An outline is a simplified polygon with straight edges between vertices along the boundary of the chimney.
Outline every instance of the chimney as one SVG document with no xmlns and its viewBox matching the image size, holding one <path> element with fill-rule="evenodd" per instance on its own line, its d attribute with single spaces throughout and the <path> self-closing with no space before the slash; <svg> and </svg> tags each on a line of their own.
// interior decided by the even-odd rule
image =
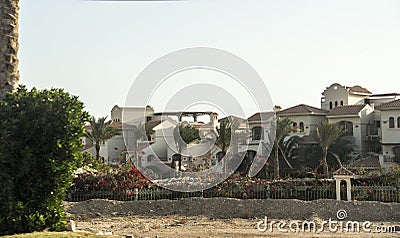
<svg viewBox="0 0 400 238">
<path fill-rule="evenodd" d="M 275 111 L 273 112 L 278 112 L 282 109 L 281 106 L 277 105 L 275 105 L 273 109 Z"/>
</svg>

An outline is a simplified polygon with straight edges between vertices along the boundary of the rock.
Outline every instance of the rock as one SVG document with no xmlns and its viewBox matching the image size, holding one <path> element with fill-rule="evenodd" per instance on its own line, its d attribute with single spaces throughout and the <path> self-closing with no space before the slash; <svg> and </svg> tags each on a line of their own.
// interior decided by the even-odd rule
<svg viewBox="0 0 400 238">
<path fill-rule="evenodd" d="M 71 220 L 69 220 L 66 226 L 66 230 L 69 231 L 76 232 L 76 225 L 75 221 Z"/>
<path fill-rule="evenodd" d="M 96 235 L 105 235 L 105 236 L 109 235 L 113 235 L 113 233 L 112 232 L 102 231 L 101 230 L 97 232 Z"/>
</svg>

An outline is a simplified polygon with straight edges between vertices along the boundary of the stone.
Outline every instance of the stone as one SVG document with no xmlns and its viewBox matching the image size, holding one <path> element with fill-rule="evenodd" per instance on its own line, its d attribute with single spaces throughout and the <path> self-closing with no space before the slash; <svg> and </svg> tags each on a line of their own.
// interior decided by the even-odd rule
<svg viewBox="0 0 400 238">
<path fill-rule="evenodd" d="M 69 220 L 66 226 L 66 230 L 69 231 L 76 232 L 76 222 L 72 220 Z"/>
</svg>

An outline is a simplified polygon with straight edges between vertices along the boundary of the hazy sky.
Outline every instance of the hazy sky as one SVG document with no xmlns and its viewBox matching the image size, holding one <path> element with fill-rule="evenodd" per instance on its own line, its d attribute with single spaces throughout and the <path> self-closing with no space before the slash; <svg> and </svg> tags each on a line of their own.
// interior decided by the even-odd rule
<svg viewBox="0 0 400 238">
<path fill-rule="evenodd" d="M 233 53 L 244 59 L 260 74 L 269 90 L 274 103 L 285 108 L 301 103 L 319 107 L 321 92 L 328 86 L 336 82 L 347 86 L 361 85 L 376 93 L 400 92 L 400 1 L 321 1 L 213 0 L 200 0 L 161 2 L 103 2 L 68 0 L 22 0 L 20 14 L 20 63 L 21 83 L 40 88 L 62 87 L 81 98 L 89 112 L 96 116 L 108 116 L 114 104 L 123 105 L 130 86 L 137 75 L 152 61 L 170 52 L 189 47 L 202 46 L 219 48 Z M 222 82 L 220 74 L 207 72 L 191 72 L 174 76 L 178 79 L 167 85 L 151 103 L 157 112 L 168 96 L 168 89 L 173 90 L 179 80 L 200 81 L 205 78 Z M 230 87 L 230 92 L 240 98 L 241 92 Z"/>
</svg>

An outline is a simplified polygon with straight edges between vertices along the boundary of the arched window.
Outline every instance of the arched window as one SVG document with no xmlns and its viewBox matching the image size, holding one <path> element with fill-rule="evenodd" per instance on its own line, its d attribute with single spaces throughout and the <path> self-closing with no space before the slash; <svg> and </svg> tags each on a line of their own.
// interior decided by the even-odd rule
<svg viewBox="0 0 400 238">
<path fill-rule="evenodd" d="M 253 128 L 252 129 L 252 140 L 262 140 L 263 138 L 263 127 L 257 126 Z"/>
<path fill-rule="evenodd" d="M 353 123 L 349 121 L 340 121 L 339 123 L 346 132 L 346 136 L 347 135 L 353 136 Z"/>
<path fill-rule="evenodd" d="M 296 122 L 293 122 L 292 127 L 293 131 L 296 132 L 298 131 L 298 127 Z"/>
<path fill-rule="evenodd" d="M 330 109 L 334 108 L 333 107 L 333 103 L 332 102 L 328 103 L 330 104 Z"/>
<path fill-rule="evenodd" d="M 339 106 L 338 105 L 338 102 L 336 100 L 335 102 L 335 107 Z"/>
<path fill-rule="evenodd" d="M 390 117 L 389 120 L 389 128 L 395 128 L 395 126 L 394 117 Z"/>
<path fill-rule="evenodd" d="M 302 122 L 300 122 L 299 125 L 300 132 L 304 132 L 304 123 Z M 400 117 L 399 116 L 399 118 L 400 118 Z"/>
<path fill-rule="evenodd" d="M 398 117 L 397 120 L 397 128 L 400 128 L 400 117 Z"/>
<path fill-rule="evenodd" d="M 345 105 L 344 104 L 343 99 L 340 103 L 341 106 Z"/>
</svg>

